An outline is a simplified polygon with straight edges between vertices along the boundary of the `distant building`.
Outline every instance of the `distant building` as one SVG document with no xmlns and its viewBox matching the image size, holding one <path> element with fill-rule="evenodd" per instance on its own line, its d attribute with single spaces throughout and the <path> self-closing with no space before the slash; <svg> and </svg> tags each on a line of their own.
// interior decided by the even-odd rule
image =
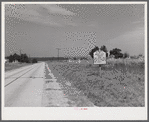
<svg viewBox="0 0 149 122">
<path fill-rule="evenodd" d="M 7 59 L 5 59 L 5 63 L 8 63 L 10 61 Z"/>
<path fill-rule="evenodd" d="M 108 50 L 107 55 L 108 58 L 110 56 L 110 52 Z"/>
<path fill-rule="evenodd" d="M 141 63 L 142 62 L 144 61 L 144 56 L 139 56 L 138 59 Z"/>
<path fill-rule="evenodd" d="M 18 61 L 16 60 L 14 60 L 13 63 L 18 63 Z"/>
</svg>

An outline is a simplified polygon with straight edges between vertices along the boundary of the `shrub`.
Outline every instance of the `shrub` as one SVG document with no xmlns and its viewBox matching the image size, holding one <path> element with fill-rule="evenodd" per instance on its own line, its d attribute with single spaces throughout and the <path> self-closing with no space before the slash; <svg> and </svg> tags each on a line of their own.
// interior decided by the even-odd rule
<svg viewBox="0 0 149 122">
<path fill-rule="evenodd" d="M 32 62 L 33 63 L 37 63 L 38 62 L 37 59 L 33 59 Z"/>
</svg>

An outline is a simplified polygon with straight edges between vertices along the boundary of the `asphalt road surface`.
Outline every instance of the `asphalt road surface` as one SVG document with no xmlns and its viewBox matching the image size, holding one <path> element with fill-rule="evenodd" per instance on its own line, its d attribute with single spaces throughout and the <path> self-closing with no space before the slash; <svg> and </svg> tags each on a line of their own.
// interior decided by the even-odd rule
<svg viewBox="0 0 149 122">
<path fill-rule="evenodd" d="M 14 71 L 9 71 L 5 73 L 5 86 L 4 84 L 5 90 L 4 92 L 5 96 L 5 107 L 95 107 L 93 103 L 92 103 L 79 91 L 73 87 L 72 87 L 70 82 L 65 80 L 65 78 L 61 76 L 61 74 L 51 71 L 50 64 L 48 64 L 44 62 L 41 63 L 33 64 L 34 65 L 22 67 L 18 69 L 12 70 Z"/>
</svg>

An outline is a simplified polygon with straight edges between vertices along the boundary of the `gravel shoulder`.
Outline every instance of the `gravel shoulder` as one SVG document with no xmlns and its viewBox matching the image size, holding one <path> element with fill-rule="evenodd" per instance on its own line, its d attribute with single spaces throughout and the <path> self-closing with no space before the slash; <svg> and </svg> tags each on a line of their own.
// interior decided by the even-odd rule
<svg viewBox="0 0 149 122">
<path fill-rule="evenodd" d="M 88 100 L 84 95 L 83 92 L 80 91 L 72 85 L 69 81 L 65 80 L 65 78 L 59 73 L 51 67 L 51 65 L 49 62 L 48 67 L 45 68 L 45 80 L 44 89 L 43 102 L 43 106 L 50 107 L 95 107 L 93 103 Z M 49 71 L 48 68 L 51 70 L 53 71 Z"/>
</svg>

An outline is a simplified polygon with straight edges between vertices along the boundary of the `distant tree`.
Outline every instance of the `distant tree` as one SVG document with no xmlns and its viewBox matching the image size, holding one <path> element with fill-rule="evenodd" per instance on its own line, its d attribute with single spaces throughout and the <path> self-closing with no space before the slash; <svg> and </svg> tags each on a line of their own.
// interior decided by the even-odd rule
<svg viewBox="0 0 149 122">
<path fill-rule="evenodd" d="M 20 62 L 22 62 L 23 64 L 24 60 L 24 54 L 21 54 L 20 58 Z"/>
<path fill-rule="evenodd" d="M 115 58 L 123 58 L 123 54 L 122 53 L 118 53 L 120 54 L 117 54 Z"/>
<path fill-rule="evenodd" d="M 20 61 L 21 62 L 29 63 L 29 59 L 27 55 L 25 54 L 21 54 Z"/>
<path fill-rule="evenodd" d="M 116 48 L 110 51 L 110 55 L 115 55 L 120 53 L 121 51 L 121 49 Z"/>
<path fill-rule="evenodd" d="M 20 63 L 20 55 L 19 55 L 15 53 L 13 56 L 13 59 L 19 61 Z"/>
<path fill-rule="evenodd" d="M 32 61 L 32 63 L 37 63 L 38 62 L 37 59 L 34 58 Z"/>
<path fill-rule="evenodd" d="M 140 54 L 137 56 L 138 58 L 143 56 L 144 55 Z"/>
<path fill-rule="evenodd" d="M 101 46 L 100 50 L 101 50 L 107 53 L 108 52 L 106 46 L 104 45 L 102 46 Z"/>
<path fill-rule="evenodd" d="M 9 62 L 15 62 L 13 61 L 24 62 L 29 63 L 30 61 L 30 60 L 27 55 L 28 54 L 23 54 L 19 55 L 15 53 L 13 55 L 7 56 L 7 59 L 9 59 Z"/>
<path fill-rule="evenodd" d="M 25 53 L 24 56 L 24 61 L 25 63 L 29 63 L 29 59 L 27 55 Z"/>
<path fill-rule="evenodd" d="M 129 55 L 126 51 L 123 55 L 123 58 L 128 58 L 129 56 Z"/>
<path fill-rule="evenodd" d="M 76 60 L 78 58 L 74 57 L 73 56 L 73 60 Z"/>
<path fill-rule="evenodd" d="M 121 49 L 115 48 L 114 49 L 110 51 L 110 55 L 114 55 L 116 59 L 119 58 L 123 58 L 123 54 L 121 53 Z"/>
<path fill-rule="evenodd" d="M 94 52 L 95 52 L 100 49 L 98 48 L 100 47 L 95 46 L 89 53 L 89 54 L 93 59 L 93 56 Z"/>
<path fill-rule="evenodd" d="M 104 45 L 102 46 L 101 46 L 100 50 L 104 51 L 106 53 L 106 57 L 108 57 L 108 51 L 105 45 Z"/>
<path fill-rule="evenodd" d="M 13 56 L 14 55 L 10 55 L 9 57 L 8 55 L 9 62 L 13 62 L 14 61 Z"/>
<path fill-rule="evenodd" d="M 6 56 L 5 59 L 9 59 L 9 56 Z"/>
</svg>

